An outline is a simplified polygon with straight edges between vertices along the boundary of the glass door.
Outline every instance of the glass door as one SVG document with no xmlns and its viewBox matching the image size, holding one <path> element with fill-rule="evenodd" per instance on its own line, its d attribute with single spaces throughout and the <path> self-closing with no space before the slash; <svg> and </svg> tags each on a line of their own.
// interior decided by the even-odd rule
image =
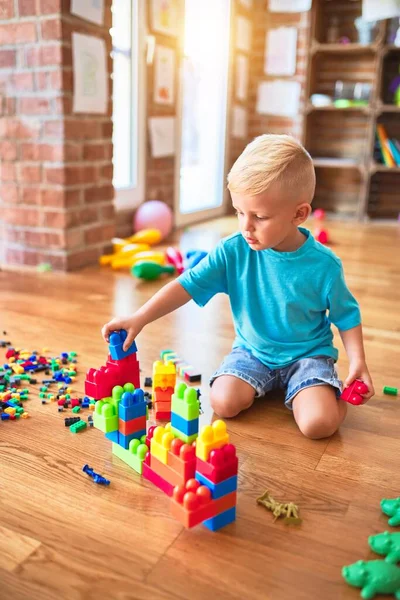
<svg viewBox="0 0 400 600">
<path fill-rule="evenodd" d="M 223 214 L 225 209 L 226 185 L 226 127 L 228 107 L 230 28 L 231 30 L 231 0 L 185 0 L 185 27 L 184 54 L 180 78 L 181 86 L 178 113 L 178 131 L 179 149 L 176 162 L 176 195 L 175 202 L 176 222 L 178 226 Z"/>
</svg>

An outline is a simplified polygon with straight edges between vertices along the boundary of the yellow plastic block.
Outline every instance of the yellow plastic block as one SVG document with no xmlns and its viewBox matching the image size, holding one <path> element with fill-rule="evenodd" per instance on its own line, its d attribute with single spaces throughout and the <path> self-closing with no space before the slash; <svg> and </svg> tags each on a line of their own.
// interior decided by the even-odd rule
<svg viewBox="0 0 400 600">
<path fill-rule="evenodd" d="M 28 419 L 30 415 L 29 414 L 29 413 L 25 412 L 21 414 L 21 418 L 26 419 L 27 417 Z"/>
<path fill-rule="evenodd" d="M 24 373 L 24 369 L 21 365 L 17 364 L 13 364 L 12 366 L 12 370 L 17 374 L 22 374 Z"/>
<path fill-rule="evenodd" d="M 172 363 L 166 363 L 162 361 L 155 361 L 153 364 L 153 390 L 158 387 L 162 388 L 166 388 L 170 387 L 174 388 L 176 383 L 176 366 Z"/>
<path fill-rule="evenodd" d="M 15 415 L 16 411 L 16 409 L 12 407 L 6 407 L 8 408 L 4 409 L 4 413 L 12 415 Z"/>
<path fill-rule="evenodd" d="M 151 445 L 150 452 L 158 459 L 165 464 L 167 464 L 168 451 L 170 450 L 171 444 L 175 436 L 174 435 L 171 430 L 171 424 L 169 423 L 164 427 L 160 426 L 155 428 L 151 441 Z"/>
<path fill-rule="evenodd" d="M 226 430 L 226 425 L 224 421 L 220 420 L 216 420 L 212 425 L 207 425 L 202 428 L 196 442 L 196 456 L 204 461 L 208 461 L 209 455 L 212 450 L 220 448 L 229 442 L 229 436 Z"/>
</svg>

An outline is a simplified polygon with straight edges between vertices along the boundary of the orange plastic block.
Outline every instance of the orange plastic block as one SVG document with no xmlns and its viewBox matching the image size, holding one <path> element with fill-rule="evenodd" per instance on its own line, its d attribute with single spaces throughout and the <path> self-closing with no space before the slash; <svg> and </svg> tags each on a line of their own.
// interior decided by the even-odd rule
<svg viewBox="0 0 400 600">
<path fill-rule="evenodd" d="M 153 401 L 158 402 L 169 402 L 170 405 L 171 403 L 171 399 L 174 392 L 174 388 L 173 387 L 169 387 L 165 388 L 158 387 L 153 389 Z"/>
<path fill-rule="evenodd" d="M 195 479 L 189 479 L 184 486 L 176 486 L 173 491 L 171 502 L 171 512 L 174 517 L 182 523 L 185 527 L 190 528 L 231 508 L 236 505 L 236 491 L 228 494 L 216 500 L 211 499 L 211 490 Z"/>
<path fill-rule="evenodd" d="M 153 455 L 166 465 L 167 463 L 167 456 L 172 442 L 175 437 L 171 430 L 171 425 L 169 422 L 165 427 L 159 426 L 154 429 L 150 447 L 151 453 Z"/>
<path fill-rule="evenodd" d="M 176 438 L 171 442 L 171 447 L 167 455 L 167 464 L 181 476 L 183 481 L 187 481 L 187 480 L 195 477 L 196 466 L 197 460 L 195 454 L 195 447 L 184 443 L 180 438 Z"/>
<path fill-rule="evenodd" d="M 225 421 L 217 420 L 211 425 L 207 425 L 202 428 L 196 441 L 196 456 L 204 461 L 208 461 L 211 450 L 220 448 L 229 442 L 229 435 L 227 434 Z"/>
<path fill-rule="evenodd" d="M 119 419 L 119 432 L 125 435 L 129 435 L 138 431 L 146 429 L 146 415 L 144 415 L 139 417 L 126 421 Z"/>
<path fill-rule="evenodd" d="M 161 411 L 167 411 L 171 412 L 171 401 L 155 401 L 154 404 L 155 409 Z"/>
<path fill-rule="evenodd" d="M 179 485 L 184 485 L 185 483 L 181 475 L 180 475 L 170 467 L 162 462 L 153 455 L 150 455 L 150 466 L 152 470 L 166 481 L 175 487 Z"/>
</svg>

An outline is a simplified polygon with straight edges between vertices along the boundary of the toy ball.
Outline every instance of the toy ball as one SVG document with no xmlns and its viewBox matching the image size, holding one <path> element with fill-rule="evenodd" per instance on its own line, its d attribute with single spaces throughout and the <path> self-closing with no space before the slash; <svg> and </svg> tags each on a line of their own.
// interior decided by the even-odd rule
<svg viewBox="0 0 400 600">
<path fill-rule="evenodd" d="M 155 200 L 145 202 L 139 206 L 135 213 L 133 223 L 134 231 L 137 232 L 147 229 L 156 229 L 160 231 L 162 238 L 164 238 L 168 236 L 172 229 L 173 223 L 173 213 L 169 206 L 161 201 Z"/>
<path fill-rule="evenodd" d="M 317 220 L 323 220 L 325 217 L 325 211 L 322 209 L 316 209 L 313 213 L 314 218 Z"/>
<path fill-rule="evenodd" d="M 315 238 L 322 244 L 327 244 L 329 240 L 328 233 L 326 230 L 320 229 L 321 230 L 316 230 L 315 234 Z"/>
</svg>

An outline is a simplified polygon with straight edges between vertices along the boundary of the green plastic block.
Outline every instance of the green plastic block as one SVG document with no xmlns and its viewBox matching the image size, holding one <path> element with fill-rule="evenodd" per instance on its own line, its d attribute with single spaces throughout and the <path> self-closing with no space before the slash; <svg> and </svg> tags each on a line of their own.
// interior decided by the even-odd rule
<svg viewBox="0 0 400 600">
<path fill-rule="evenodd" d="M 100 400 L 96 403 L 93 418 L 93 423 L 95 427 L 99 429 L 105 433 L 109 433 L 113 431 L 117 431 L 119 423 L 118 414 L 116 411 L 114 404 L 107 402 L 102 401 L 104 400 Z"/>
<path fill-rule="evenodd" d="M 75 406 L 72 410 L 73 413 L 79 413 L 81 409 L 81 407 L 79 406 Z"/>
<path fill-rule="evenodd" d="M 45 398 L 46 396 L 47 395 L 43 392 L 39 393 L 39 395 L 40 398 Z"/>
<path fill-rule="evenodd" d="M 193 388 L 188 388 L 185 383 L 181 382 L 176 385 L 175 392 L 172 396 L 171 401 L 171 411 L 186 420 L 192 420 L 198 418 L 200 413 L 199 406 L 199 402 L 197 396 L 197 391 Z"/>
<path fill-rule="evenodd" d="M 398 389 L 394 387 L 384 386 L 383 391 L 383 393 L 388 395 L 392 395 L 394 396 L 398 394 Z"/>
<path fill-rule="evenodd" d="M 87 424 L 85 421 L 81 420 L 75 423 L 70 426 L 70 431 L 73 433 L 77 433 L 87 428 Z"/>
<path fill-rule="evenodd" d="M 198 434 L 196 433 L 190 436 L 188 436 L 179 430 L 174 427 L 171 426 L 171 430 L 174 435 L 184 441 L 185 443 L 190 444 L 198 438 Z"/>
<path fill-rule="evenodd" d="M 141 475 L 142 473 L 142 467 L 146 454 L 149 450 L 146 444 L 141 443 L 139 440 L 135 439 L 130 442 L 128 451 L 121 446 L 115 443 L 112 443 L 112 451 L 116 456 L 122 460 L 137 472 Z"/>
<path fill-rule="evenodd" d="M 77 356 L 77 352 L 75 351 L 71 351 L 69 354 L 70 357 L 75 358 Z"/>
<path fill-rule="evenodd" d="M 164 355 L 166 354 L 170 354 L 174 353 L 174 351 L 170 349 L 165 349 L 167 350 L 161 350 L 160 355 L 161 360 L 164 360 Z"/>
</svg>

